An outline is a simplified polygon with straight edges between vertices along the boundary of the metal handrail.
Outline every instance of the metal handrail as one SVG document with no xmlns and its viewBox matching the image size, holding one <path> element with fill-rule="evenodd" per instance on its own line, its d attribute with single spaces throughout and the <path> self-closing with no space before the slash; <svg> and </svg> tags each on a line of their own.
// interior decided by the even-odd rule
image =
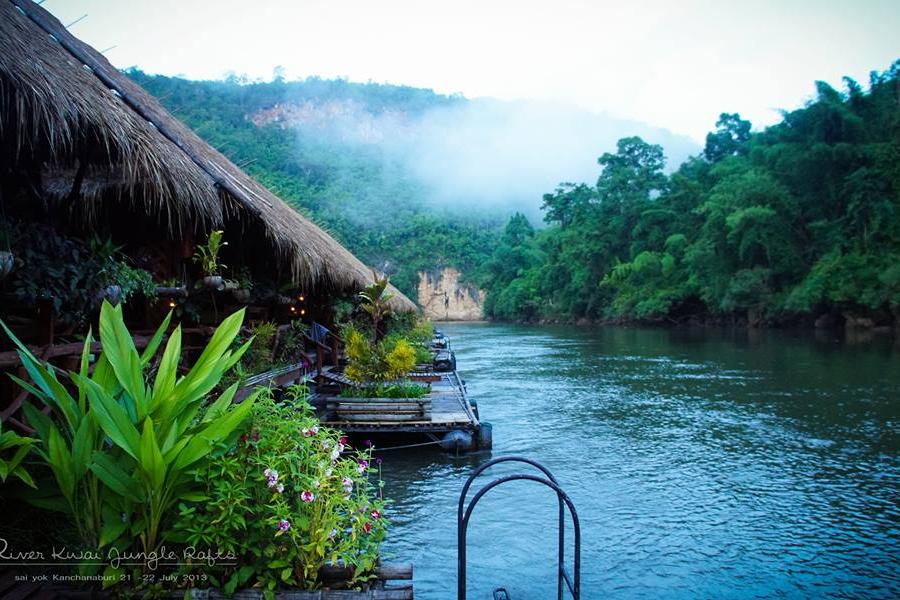
<svg viewBox="0 0 900 600">
<path fill-rule="evenodd" d="M 575 600 L 580 600 L 580 550 L 581 542 L 580 523 L 574 505 L 568 495 L 564 492 L 551 472 L 541 464 L 533 460 L 517 456 L 507 456 L 492 460 L 480 466 L 469 476 L 462 489 L 458 505 L 458 600 L 466 600 L 466 538 L 469 521 L 476 504 L 488 491 L 507 481 L 526 480 L 543 484 L 556 492 L 559 504 L 559 518 L 558 577 L 557 594 L 558 600 L 562 600 L 564 591 L 564 582 Z M 520 462 L 531 466 L 542 472 L 547 478 L 521 473 L 498 478 L 481 488 L 466 507 L 465 502 L 470 488 L 475 479 L 489 468 L 503 462 Z M 565 508 L 570 512 L 574 529 L 574 576 L 570 576 L 565 566 Z"/>
</svg>

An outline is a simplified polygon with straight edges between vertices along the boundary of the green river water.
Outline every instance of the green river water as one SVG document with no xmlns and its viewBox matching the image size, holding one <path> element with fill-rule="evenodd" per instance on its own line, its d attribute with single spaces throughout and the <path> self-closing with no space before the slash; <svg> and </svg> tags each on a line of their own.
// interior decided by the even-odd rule
<svg viewBox="0 0 900 600">
<path fill-rule="evenodd" d="M 457 354 L 458 368 L 484 419 L 494 426 L 494 451 L 456 459 L 429 448 L 384 453 L 384 474 L 393 522 L 385 550 L 388 559 L 415 563 L 416 598 L 440 600 L 456 598 L 456 501 L 465 478 L 475 466 L 491 458 L 515 453 L 539 460 L 552 469 L 580 512 L 583 536 L 583 598 L 900 597 L 900 345 L 889 336 L 850 340 L 839 334 L 614 328 L 534 327 L 487 324 L 449 324 L 442 327 Z M 487 599 L 492 588 L 505 585 L 514 600 L 555 598 L 556 499 L 537 483 L 517 482 L 498 487 L 479 504 L 470 527 L 468 598 Z M 497 466 L 496 475 L 511 472 Z"/>
</svg>

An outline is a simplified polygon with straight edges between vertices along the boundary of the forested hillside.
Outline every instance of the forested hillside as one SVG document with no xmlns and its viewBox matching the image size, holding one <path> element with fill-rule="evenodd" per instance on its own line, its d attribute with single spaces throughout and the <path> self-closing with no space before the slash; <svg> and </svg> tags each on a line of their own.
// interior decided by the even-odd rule
<svg viewBox="0 0 900 600">
<path fill-rule="evenodd" d="M 895 323 L 900 315 L 900 60 L 884 73 L 872 73 L 869 90 L 847 78 L 844 92 L 819 81 L 816 99 L 801 109 L 785 113 L 782 122 L 756 134 L 738 114 L 723 114 L 716 130 L 708 135 L 703 154 L 688 160 L 667 177 L 662 149 L 635 136 L 621 139 L 616 152 L 601 155 L 597 183 L 565 183 L 544 196 L 543 217 L 549 226 L 537 232 L 523 215 L 513 215 L 491 260 L 484 265 L 480 280 L 488 295 L 486 313 L 492 318 L 528 320 L 632 320 L 674 322 L 693 320 L 763 324 L 819 320 L 820 325 L 845 319 L 865 325 Z"/>
<path fill-rule="evenodd" d="M 356 144 L 347 138 L 368 135 L 364 121 L 353 112 L 340 122 L 358 123 L 358 130 L 334 129 L 335 113 L 365 107 L 365 115 L 390 114 L 400 122 L 435 107 L 452 105 L 462 100 L 422 89 L 311 78 L 304 81 L 252 83 L 236 80 L 198 82 L 179 78 L 149 75 L 132 69 L 127 73 L 211 144 L 293 206 L 327 229 L 366 263 L 387 271 L 399 288 L 414 298 L 418 271 L 454 266 L 469 274 L 488 258 L 506 217 L 494 211 L 444 212 L 428 203 L 428 194 L 421 184 L 375 144 Z M 308 118 L 307 127 L 282 127 L 277 106 L 315 106 Z"/>
</svg>

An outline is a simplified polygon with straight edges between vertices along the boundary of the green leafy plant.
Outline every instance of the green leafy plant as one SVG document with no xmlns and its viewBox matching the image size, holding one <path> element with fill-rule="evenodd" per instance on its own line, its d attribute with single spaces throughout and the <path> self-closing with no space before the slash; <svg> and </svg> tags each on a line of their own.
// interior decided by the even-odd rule
<svg viewBox="0 0 900 600">
<path fill-rule="evenodd" d="M 341 391 L 340 396 L 346 398 L 421 398 L 429 393 L 429 386 L 411 382 L 402 382 L 394 384 L 381 384 L 373 386 L 347 387 Z"/>
<path fill-rule="evenodd" d="M 53 474 L 55 484 L 49 487 L 55 494 L 34 499 L 37 504 L 66 512 L 74 521 L 87 548 L 99 548 L 117 541 L 118 548 L 138 546 L 148 555 L 157 549 L 174 505 L 195 493 L 197 486 L 190 473 L 220 443 L 226 440 L 251 412 L 254 398 L 232 407 L 236 385 L 230 387 L 208 406 L 203 402 L 222 376 L 239 361 L 253 340 L 233 351 L 229 348 L 243 321 L 243 310 L 223 320 L 191 369 L 183 377 L 176 374 L 181 358 L 181 326 L 171 333 L 160 358 L 156 358 L 172 316 L 167 317 L 140 354 L 124 323 L 121 307 L 103 302 L 100 317 L 101 352 L 91 373 L 92 336 L 87 334 L 78 371 L 67 374 L 75 389 L 74 395 L 59 379 L 55 368 L 39 360 L 0 322 L 14 343 L 31 382 L 10 376 L 21 386 L 54 411 L 50 417 L 26 402 L 23 409 L 42 442 L 37 454 Z"/>
<path fill-rule="evenodd" d="M 248 339 L 254 339 L 255 341 L 241 360 L 241 366 L 246 373 L 253 375 L 264 372 L 272 368 L 273 347 L 277 331 L 277 324 L 267 321 L 258 323 L 250 328 L 250 335 Z"/>
<path fill-rule="evenodd" d="M 348 362 L 345 373 L 350 379 L 360 382 L 373 381 L 396 380 L 405 377 L 416 366 L 416 353 L 414 349 L 404 338 L 397 335 L 392 335 L 377 343 L 372 344 L 363 333 L 352 325 L 347 325 L 343 331 L 343 339 L 345 340 Z"/>
<path fill-rule="evenodd" d="M 212 460 L 196 471 L 195 482 L 205 489 L 203 497 L 182 501 L 174 531 L 180 541 L 194 546 L 216 548 L 220 554 L 229 552 L 238 557 L 237 564 L 224 565 L 199 562 L 188 567 L 188 572 L 205 574 L 231 594 L 238 586 L 261 588 L 271 594 L 277 587 L 317 588 L 319 569 L 326 564 L 342 564 L 354 570 L 353 585 L 365 581 L 377 563 L 379 546 L 386 532 L 380 477 L 370 480 L 373 474 L 371 450 L 353 451 L 339 432 L 320 425 L 306 399 L 308 392 L 304 386 L 289 387 L 286 402 L 276 403 L 269 389 L 260 395 L 253 412 L 252 420 L 236 447 L 223 445 Z"/>
<path fill-rule="evenodd" d="M 289 327 L 283 330 L 280 337 L 277 348 L 276 361 L 282 364 L 297 362 L 300 358 L 300 353 L 305 346 L 304 336 L 308 334 L 309 330 L 308 325 L 299 320 L 292 320 Z"/>
<path fill-rule="evenodd" d="M 379 276 L 377 272 L 373 271 L 373 283 L 365 288 L 358 295 L 362 302 L 360 306 L 371 318 L 373 327 L 374 335 L 373 343 L 377 343 L 380 339 L 382 334 L 381 327 L 384 320 L 392 314 L 389 304 L 394 295 L 386 291 L 390 279 L 386 276 Z"/>
<path fill-rule="evenodd" d="M 214 276 L 221 275 L 221 271 L 223 271 L 227 266 L 219 262 L 219 254 L 222 248 L 227 245 L 223 238 L 224 232 L 220 230 L 213 230 L 208 236 L 206 244 L 198 245 L 193 256 L 194 262 L 198 264 L 206 276 Z"/>
<path fill-rule="evenodd" d="M 5 483 L 9 477 L 13 476 L 32 487 L 36 487 L 31 476 L 24 467 L 22 463 L 31 450 L 36 440 L 32 438 L 21 436 L 13 431 L 2 431 L 2 423 L 0 423 L 0 482 Z M 9 451 L 13 451 L 9 457 Z"/>
</svg>

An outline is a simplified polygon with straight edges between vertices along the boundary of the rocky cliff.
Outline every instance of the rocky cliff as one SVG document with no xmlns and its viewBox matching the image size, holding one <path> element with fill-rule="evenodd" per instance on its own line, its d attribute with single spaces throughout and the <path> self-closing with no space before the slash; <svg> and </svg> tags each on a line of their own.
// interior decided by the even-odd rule
<svg viewBox="0 0 900 600">
<path fill-rule="evenodd" d="M 459 283 L 460 272 L 453 268 L 446 268 L 436 274 L 427 272 L 419 272 L 418 302 L 427 317 L 436 320 L 449 320 L 466 321 L 479 320 L 483 318 L 484 292 L 469 284 Z"/>
</svg>

